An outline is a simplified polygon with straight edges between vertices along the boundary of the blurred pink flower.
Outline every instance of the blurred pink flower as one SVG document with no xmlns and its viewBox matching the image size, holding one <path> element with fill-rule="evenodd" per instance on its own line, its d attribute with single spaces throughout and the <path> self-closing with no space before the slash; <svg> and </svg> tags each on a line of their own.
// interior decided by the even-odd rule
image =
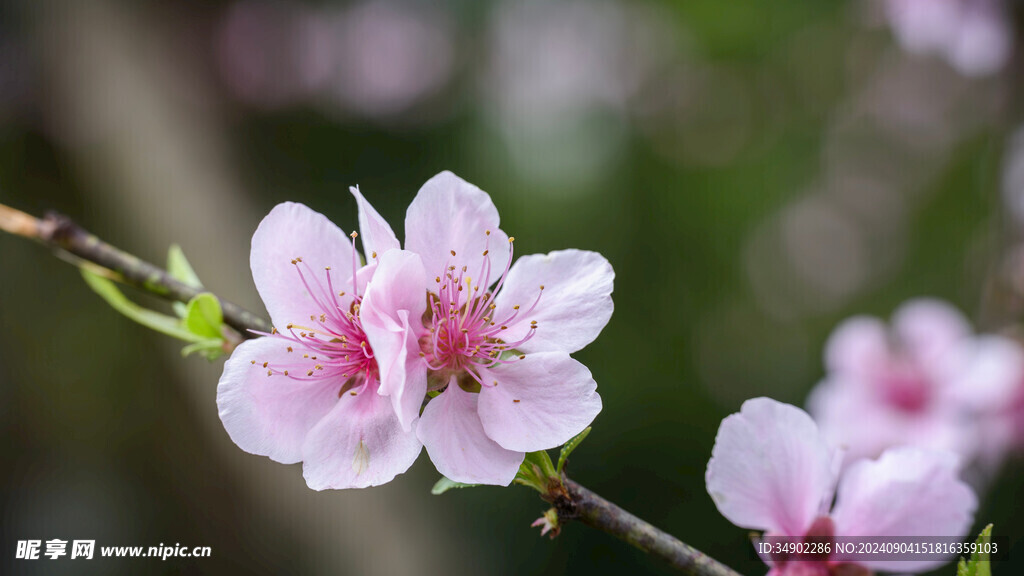
<svg viewBox="0 0 1024 576">
<path fill-rule="evenodd" d="M 904 444 L 955 451 L 966 461 L 978 456 L 979 451 L 996 449 L 990 438 L 982 439 L 982 420 L 1010 402 L 1024 374 L 1024 359 L 1018 346 L 1008 339 L 992 335 L 973 335 L 966 319 L 957 310 L 938 300 L 919 299 L 906 303 L 894 313 L 891 328 L 875 317 L 853 317 L 840 324 L 830 337 L 825 350 L 826 377 L 810 395 L 807 406 L 825 435 L 833 442 L 846 448 L 851 458 L 875 457 L 888 447 Z"/>
<path fill-rule="evenodd" d="M 917 54 L 935 54 L 944 58 L 956 69 L 963 74 L 971 76 L 982 76 L 996 72 L 1007 63 L 1012 52 L 1013 34 L 1010 18 L 1003 0 L 885 0 L 884 5 L 886 16 L 897 39 L 904 49 Z"/>
<path fill-rule="evenodd" d="M 765 532 L 765 536 L 779 536 L 801 539 L 880 536 L 895 537 L 964 536 L 971 524 L 978 500 L 971 489 L 957 478 L 956 457 L 950 453 L 906 447 L 889 449 L 878 460 L 861 460 L 850 465 L 840 477 L 838 471 L 842 453 L 832 448 L 808 414 L 793 406 L 763 397 L 745 401 L 740 412 L 723 419 L 706 473 L 707 489 L 721 514 L 738 527 Z M 840 574 L 867 576 L 873 570 L 913 573 L 929 570 L 943 563 L 939 561 L 895 561 L 873 560 L 850 565 L 825 556 L 819 561 L 786 562 L 784 558 L 765 558 L 772 569 L 769 576 L 826 576 Z"/>
<path fill-rule="evenodd" d="M 380 365 L 381 393 L 391 396 L 398 418 L 407 429 L 417 417 L 427 392 L 440 393 L 425 406 L 416 432 L 440 473 L 457 482 L 508 485 L 514 478 L 525 453 L 562 445 L 590 424 L 602 407 L 590 370 L 569 356 L 595 339 L 611 317 L 614 272 L 606 259 L 594 252 L 567 250 L 523 257 L 512 267 L 512 240 L 500 230 L 497 210 L 486 193 L 446 171 L 426 182 L 408 209 L 405 224 L 407 237 L 404 251 L 390 228 L 355 188 L 369 258 L 378 257 L 376 273 L 361 307 L 361 321 Z"/>
<path fill-rule="evenodd" d="M 358 257 L 348 237 L 325 217 L 300 204 L 286 203 L 276 206 L 261 223 L 252 239 L 251 266 L 256 286 L 277 329 L 272 333 L 237 346 L 226 364 L 218 386 L 217 400 L 221 419 L 232 440 L 243 450 L 286 464 L 304 461 L 303 472 L 308 485 L 312 489 L 364 487 L 386 483 L 410 467 L 422 448 L 413 431 L 403 430 L 387 398 L 379 395 L 378 365 L 360 322 L 360 290 L 372 276 L 374 264 L 357 270 Z"/>
</svg>

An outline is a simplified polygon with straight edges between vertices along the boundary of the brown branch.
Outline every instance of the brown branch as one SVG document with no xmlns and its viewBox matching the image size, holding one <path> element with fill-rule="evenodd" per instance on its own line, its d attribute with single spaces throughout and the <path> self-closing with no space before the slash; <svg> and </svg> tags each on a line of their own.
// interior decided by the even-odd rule
<svg viewBox="0 0 1024 576">
<path fill-rule="evenodd" d="M 650 554 L 661 559 L 682 573 L 692 576 L 741 576 L 737 572 L 705 554 L 626 511 L 570 479 L 564 477 L 564 488 L 550 499 L 555 506 L 560 520 L 575 519 L 590 527 L 601 530 Z"/>
<path fill-rule="evenodd" d="M 93 263 L 114 273 L 115 279 L 171 301 L 187 302 L 205 290 L 193 287 L 170 276 L 167 271 L 110 245 L 83 229 L 67 217 L 56 213 L 50 213 L 41 219 L 0 204 L 0 230 L 35 240 L 54 249 L 67 253 L 78 259 Z M 263 318 L 237 305 L 219 298 L 226 324 L 239 331 L 244 338 L 256 337 L 250 331 L 270 332 L 272 327 Z"/>
</svg>

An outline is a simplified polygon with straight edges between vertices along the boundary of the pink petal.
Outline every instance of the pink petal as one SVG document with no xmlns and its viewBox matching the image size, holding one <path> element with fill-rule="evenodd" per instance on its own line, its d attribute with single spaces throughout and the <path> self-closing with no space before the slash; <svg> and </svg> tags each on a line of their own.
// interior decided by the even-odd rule
<svg viewBox="0 0 1024 576">
<path fill-rule="evenodd" d="M 944 372 L 941 376 L 947 385 L 950 400 L 983 411 L 996 411 L 1013 401 L 1024 379 L 1024 356 L 1019 345 L 1006 337 L 987 335 L 963 340 L 943 360 L 939 365 Z"/>
<path fill-rule="evenodd" d="M 958 478 L 958 459 L 951 453 L 902 447 L 888 450 L 877 461 L 863 460 L 850 466 L 840 481 L 833 516 L 837 536 L 855 537 L 870 536 L 910 537 L 915 536 L 940 536 L 965 537 L 972 523 L 978 500 L 971 489 Z M 861 562 L 866 566 L 875 570 L 906 572 L 921 572 L 938 566 L 946 562 L 876 561 Z"/>
<path fill-rule="evenodd" d="M 889 404 L 874 391 L 870 383 L 836 377 L 825 380 L 813 389 L 808 398 L 807 407 L 829 444 L 843 448 L 847 465 L 862 458 L 876 458 L 889 448 L 899 445 L 911 445 L 925 448 L 949 450 L 964 455 L 966 460 L 978 447 L 976 427 L 959 406 L 946 402 L 934 403 L 916 412 L 906 412 Z"/>
<path fill-rule="evenodd" d="M 477 187 L 446 171 L 437 175 L 424 184 L 408 209 L 405 223 L 406 249 L 420 254 L 430 282 L 426 287 L 430 290 L 437 290 L 433 280 L 435 276 L 442 275 L 448 265 L 467 266 L 468 275 L 479 283 L 484 281 L 480 275 L 484 261 L 483 251 L 487 250 L 492 270 L 489 282 L 495 282 L 508 262 L 509 248 L 507 236 L 499 228 L 499 213 L 488 195 Z M 450 254 L 455 250 L 456 256 Z"/>
<path fill-rule="evenodd" d="M 310 315 L 323 312 L 303 285 L 293 260 L 300 256 L 318 278 L 323 278 L 325 267 L 331 267 L 331 277 L 336 291 L 348 291 L 352 274 L 354 251 L 348 236 L 324 216 L 303 205 L 289 202 L 277 205 L 262 221 L 253 236 L 250 263 L 255 285 L 274 323 L 280 330 L 290 322 L 300 323 L 307 322 Z M 303 267 L 303 273 L 310 269 Z"/>
<path fill-rule="evenodd" d="M 834 454 L 825 442 L 813 420 L 799 408 L 767 398 L 757 398 L 744 402 L 740 413 L 727 416 L 720 426 L 706 474 L 707 488 L 719 511 L 735 525 L 748 529 L 769 531 L 781 535 L 803 537 L 815 518 L 819 516 L 831 498 L 835 475 Z"/>
<path fill-rule="evenodd" d="M 503 339 L 508 342 L 518 341 L 528 334 L 531 321 L 537 321 L 538 327 L 533 336 L 518 349 L 525 351 L 554 351 L 575 352 L 594 340 L 608 322 L 613 312 L 612 297 L 614 272 L 609 262 L 597 252 L 574 250 L 554 251 L 546 255 L 538 254 L 520 257 L 512 267 L 496 300 L 495 319 L 510 318 L 515 312 L 513 306 L 521 306 L 514 322 L 506 322 L 509 328 Z"/>
<path fill-rule="evenodd" d="M 246 452 L 267 456 L 276 461 L 288 464 L 302 460 L 302 446 L 310 429 L 326 415 L 338 401 L 338 392 L 343 383 L 333 380 L 309 382 L 296 380 L 279 374 L 270 377 L 262 364 L 295 363 L 295 356 L 287 352 L 289 341 L 271 336 L 245 341 L 236 348 L 226 363 L 217 389 L 217 401 L 220 417 L 231 439 Z"/>
<path fill-rule="evenodd" d="M 350 191 L 356 199 L 359 212 L 358 218 L 360 230 L 360 236 L 364 250 L 365 259 L 367 263 L 373 261 L 374 254 L 381 255 L 392 249 L 400 249 L 400 244 L 395 234 L 390 226 L 363 196 L 357 187 L 351 187 Z"/>
<path fill-rule="evenodd" d="M 417 432 L 438 472 L 456 482 L 507 486 L 512 482 L 524 457 L 524 453 L 504 449 L 486 435 L 477 412 L 478 395 L 461 390 L 453 377 L 446 390 L 428 403 L 417 426 Z"/>
<path fill-rule="evenodd" d="M 888 329 L 884 323 L 876 318 L 860 316 L 847 319 L 837 326 L 830 336 L 825 346 L 825 363 L 828 370 L 866 377 L 870 377 L 880 368 L 885 366 L 889 361 Z"/>
<path fill-rule="evenodd" d="M 379 395 L 369 386 L 363 386 L 355 397 L 349 392 L 342 394 L 331 411 L 309 433 L 303 448 L 303 473 L 309 487 L 315 490 L 351 488 L 360 488 L 380 485 L 391 481 L 395 476 L 408 470 L 420 453 L 421 445 L 414 431 L 404 431 L 395 414 L 388 399 Z"/>
<path fill-rule="evenodd" d="M 596 384 L 587 368 L 563 352 L 540 352 L 526 355 L 524 359 L 481 372 L 485 382 L 492 379 L 499 384 L 484 386 L 479 395 L 479 415 L 488 436 L 506 449 L 527 452 L 548 449 L 565 443 L 591 424 L 603 406 L 596 390 Z"/>
<path fill-rule="evenodd" d="M 425 331 L 421 319 L 426 309 L 426 297 L 423 287 L 425 274 L 419 256 L 409 251 L 392 250 L 379 255 L 377 268 L 365 294 L 360 310 L 360 320 L 377 362 L 381 381 L 379 393 L 391 397 L 394 408 L 404 429 L 408 431 L 417 417 L 427 390 L 426 363 L 420 355 L 419 338 Z"/>
<path fill-rule="evenodd" d="M 901 306 L 893 315 L 892 326 L 899 345 L 921 365 L 925 366 L 938 360 L 964 338 L 972 334 L 971 328 L 965 317 L 957 310 L 950 305 L 940 300 L 923 298 L 909 301 Z"/>
</svg>

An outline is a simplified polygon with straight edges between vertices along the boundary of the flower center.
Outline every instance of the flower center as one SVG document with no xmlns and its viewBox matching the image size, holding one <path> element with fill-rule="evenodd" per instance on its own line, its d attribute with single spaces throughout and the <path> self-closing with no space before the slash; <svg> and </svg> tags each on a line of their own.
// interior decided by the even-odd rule
<svg viewBox="0 0 1024 576">
<path fill-rule="evenodd" d="M 502 318 L 495 318 L 496 306 L 494 302 L 504 283 L 512 262 L 514 237 L 509 238 L 510 247 L 508 260 L 496 281 L 492 281 L 492 269 L 489 252 L 490 231 L 486 231 L 487 241 L 483 255 L 484 259 L 476 281 L 468 274 L 468 267 L 455 265 L 456 251 L 451 249 L 451 257 L 442 273 L 435 277 L 438 291 L 428 293 L 428 306 L 425 321 L 430 330 L 420 340 L 422 353 L 430 369 L 441 374 L 439 381 L 447 383 L 449 375 L 468 374 L 482 386 L 490 386 L 495 383 L 485 382 L 481 370 L 500 364 L 505 364 L 522 360 L 526 356 L 517 352 L 517 348 L 532 338 L 537 328 L 537 321 L 531 321 L 527 334 L 509 343 L 501 335 L 522 315 L 529 315 L 535 308 L 545 287 L 540 285 L 537 298 L 529 309 L 523 311 L 518 304 L 513 306 L 510 314 Z M 487 289 L 494 282 L 493 290 Z"/>
<path fill-rule="evenodd" d="M 880 381 L 882 394 L 886 402 L 898 410 L 907 413 L 915 413 L 923 411 L 931 401 L 931 387 L 927 376 L 915 367 L 907 365 L 890 366 L 882 376 Z"/>
<path fill-rule="evenodd" d="M 335 379 L 342 382 L 338 392 L 339 396 L 347 391 L 354 396 L 362 384 L 378 379 L 377 364 L 359 319 L 359 311 L 362 299 L 358 292 L 357 262 L 353 263 L 352 298 L 348 305 L 344 303 L 345 292 L 337 292 L 333 284 L 330 267 L 324 268 L 323 276 L 319 276 L 300 256 L 291 261 L 300 282 L 321 312 L 310 315 L 308 321 L 288 323 L 282 332 L 275 327 L 271 333 L 264 336 L 288 341 L 287 354 L 294 354 L 294 361 L 278 362 L 263 362 L 261 367 L 267 369 L 267 376 L 282 375 L 295 380 L 304 381 Z M 252 364 L 260 364 L 254 359 Z"/>
</svg>

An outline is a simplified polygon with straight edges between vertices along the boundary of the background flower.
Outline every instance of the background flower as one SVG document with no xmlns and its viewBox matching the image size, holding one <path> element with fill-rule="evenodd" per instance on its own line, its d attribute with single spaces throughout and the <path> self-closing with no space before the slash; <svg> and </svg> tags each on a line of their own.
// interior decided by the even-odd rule
<svg viewBox="0 0 1024 576">
<path fill-rule="evenodd" d="M 829 445 L 809 415 L 800 409 L 766 398 L 755 398 L 744 403 L 740 412 L 723 419 L 706 472 L 707 490 L 721 513 L 739 527 L 762 531 L 771 536 L 786 536 L 800 539 L 813 533 L 843 537 L 887 536 L 892 537 L 966 536 L 977 507 L 977 496 L 958 477 L 958 461 L 952 453 L 904 447 L 889 450 L 876 460 L 856 460 L 838 475 L 842 452 Z M 905 560 L 895 561 L 872 560 L 857 563 L 865 569 L 914 573 L 937 567 L 946 562 Z M 771 563 L 773 575 L 802 574 L 817 562 L 777 562 Z M 835 558 L 821 561 L 823 566 L 832 564 Z"/>
<path fill-rule="evenodd" d="M 810 412 L 833 443 L 845 447 L 851 459 L 877 456 L 887 448 L 904 444 L 950 450 L 960 455 L 966 465 L 983 450 L 997 453 L 1008 446 L 983 433 L 986 420 L 1003 410 L 1013 399 L 1024 372 L 1024 356 L 1012 340 L 990 335 L 973 335 L 966 319 L 947 303 L 925 299 L 907 302 L 894 313 L 891 328 L 876 318 L 853 317 L 836 328 L 825 347 L 825 363 L 829 373 L 807 399 Z"/>
</svg>

